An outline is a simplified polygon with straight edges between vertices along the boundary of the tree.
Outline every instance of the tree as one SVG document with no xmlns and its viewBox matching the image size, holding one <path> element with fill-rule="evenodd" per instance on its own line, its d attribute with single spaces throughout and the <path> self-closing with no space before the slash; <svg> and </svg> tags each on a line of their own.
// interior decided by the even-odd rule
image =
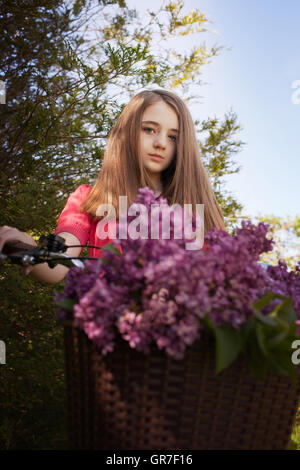
<svg viewBox="0 0 300 470">
<path fill-rule="evenodd" d="M 204 164 L 211 178 L 212 185 L 218 201 L 222 208 L 228 230 L 232 229 L 242 211 L 243 206 L 230 195 L 225 189 L 224 181 L 222 179 L 225 175 L 238 173 L 241 168 L 236 166 L 236 163 L 232 161 L 231 156 L 239 152 L 244 142 L 236 140 L 235 135 L 241 128 L 237 121 L 237 116 L 231 111 L 225 115 L 223 122 L 216 118 L 209 118 L 199 123 L 197 120 L 196 125 L 201 139 L 199 143 Z"/>
<path fill-rule="evenodd" d="M 280 217 L 273 215 L 265 215 L 257 217 L 258 221 L 269 225 L 269 233 L 268 237 L 274 239 L 275 243 L 272 251 L 263 255 L 260 260 L 272 265 L 277 265 L 278 261 L 281 259 L 285 260 L 290 269 L 295 269 L 296 265 L 300 262 L 300 258 L 299 254 L 300 250 L 300 217 L 298 216 L 290 217 L 292 216 Z"/>
<path fill-rule="evenodd" d="M 95 180 L 100 167 L 107 136 L 112 126 L 130 95 L 142 87 L 157 86 L 180 89 L 189 98 L 187 91 L 189 83 L 199 82 L 199 69 L 222 49 L 216 46 L 209 49 L 202 45 L 183 55 L 166 46 L 167 38 L 204 31 L 207 20 L 204 14 L 197 10 L 188 14 L 183 13 L 183 2 L 169 3 L 157 13 L 151 13 L 141 28 L 138 12 L 128 8 L 122 0 L 100 1 L 75 1 L 65 4 L 62 0 L 46 1 L 31 0 L 24 2 L 4 2 L 0 22 L 4 34 L 1 45 L 3 53 L 0 79 L 5 80 L 7 88 L 7 105 L 1 108 L 1 121 L 0 142 L 2 158 L 0 166 L 2 219 L 1 224 L 15 225 L 24 230 L 33 230 L 36 234 L 51 230 L 66 197 L 79 183 L 90 183 Z M 211 124 L 209 143 L 202 146 L 206 156 L 210 153 L 213 158 L 208 166 L 211 177 L 218 180 L 218 198 L 227 216 L 240 206 L 234 200 L 222 196 L 220 176 L 217 176 L 221 165 L 228 171 L 232 147 L 228 143 L 228 136 L 239 130 L 232 118 L 226 121 L 223 130 L 216 131 L 217 124 L 212 120 L 203 127 Z M 212 132 L 215 132 L 216 143 L 212 144 Z M 167 15 L 163 22 L 160 15 Z"/>
<path fill-rule="evenodd" d="M 59 214 L 69 193 L 80 184 L 93 182 L 98 174 L 107 136 L 116 118 L 131 95 L 141 88 L 154 86 L 176 89 L 189 100 L 189 84 L 199 82 L 201 67 L 222 50 L 216 46 L 209 49 L 203 44 L 181 55 L 168 45 L 167 38 L 204 31 L 209 20 L 198 10 L 184 14 L 182 1 L 170 2 L 157 12 L 152 12 L 142 21 L 137 11 L 128 8 L 124 0 L 0 0 L 0 79 L 6 83 L 7 99 L 6 105 L 0 105 L 0 195 L 1 207 L 0 224 L 15 226 L 36 236 L 53 231 Z M 0 384 L 2 403 L 0 425 L 1 448 L 64 448 L 67 444 L 65 440 L 65 390 L 63 340 L 61 327 L 56 324 L 52 290 L 62 290 L 63 284 L 54 287 L 39 285 L 32 278 L 24 278 L 17 268 L 1 267 L 0 282 L 4 293 L 0 310 L 1 320 L 0 337 L 7 345 L 7 367 L 0 370 L 3 374 Z M 203 155 L 220 203 L 228 217 L 240 206 L 229 196 L 223 196 L 221 175 L 232 172 L 230 159 L 240 146 L 232 138 L 239 128 L 234 116 L 230 115 L 221 123 L 211 118 L 199 125 L 199 138 Z"/>
</svg>

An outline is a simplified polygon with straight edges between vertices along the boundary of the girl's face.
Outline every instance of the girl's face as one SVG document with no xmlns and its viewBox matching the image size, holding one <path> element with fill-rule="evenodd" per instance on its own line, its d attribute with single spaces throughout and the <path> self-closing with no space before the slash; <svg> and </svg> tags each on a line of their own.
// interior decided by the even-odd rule
<svg viewBox="0 0 300 470">
<path fill-rule="evenodd" d="M 163 101 L 160 101 L 147 107 L 142 115 L 142 119 L 140 135 L 140 150 L 143 163 L 155 180 L 160 174 L 164 170 L 170 165 L 176 153 L 176 142 L 179 130 L 179 127 L 177 115 L 173 109 Z"/>
</svg>

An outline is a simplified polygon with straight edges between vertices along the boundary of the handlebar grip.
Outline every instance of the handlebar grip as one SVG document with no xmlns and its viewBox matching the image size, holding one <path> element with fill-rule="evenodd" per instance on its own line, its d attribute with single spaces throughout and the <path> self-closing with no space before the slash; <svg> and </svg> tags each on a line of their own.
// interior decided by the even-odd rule
<svg viewBox="0 0 300 470">
<path fill-rule="evenodd" d="M 5 243 L 2 249 L 2 253 L 8 255 L 19 252 L 28 251 L 32 251 L 37 246 L 33 245 L 27 244 L 17 240 L 12 240 Z"/>
</svg>

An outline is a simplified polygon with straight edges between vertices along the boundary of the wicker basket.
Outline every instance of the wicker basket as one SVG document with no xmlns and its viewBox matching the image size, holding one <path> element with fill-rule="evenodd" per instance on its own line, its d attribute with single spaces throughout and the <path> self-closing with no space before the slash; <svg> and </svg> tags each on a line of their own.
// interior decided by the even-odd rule
<svg viewBox="0 0 300 470">
<path fill-rule="evenodd" d="M 219 375 L 214 375 L 215 366 L 213 344 L 207 339 L 192 346 L 182 361 L 172 360 L 156 349 L 150 356 L 137 352 L 120 340 L 114 352 L 103 357 L 84 333 L 70 326 L 64 326 L 69 413 L 70 449 L 139 450 L 249 449 L 285 449 L 289 442 L 300 395 L 300 385 L 293 387 L 289 378 L 272 375 L 263 380 L 255 380 L 249 373 L 246 361 L 241 359 Z"/>
</svg>

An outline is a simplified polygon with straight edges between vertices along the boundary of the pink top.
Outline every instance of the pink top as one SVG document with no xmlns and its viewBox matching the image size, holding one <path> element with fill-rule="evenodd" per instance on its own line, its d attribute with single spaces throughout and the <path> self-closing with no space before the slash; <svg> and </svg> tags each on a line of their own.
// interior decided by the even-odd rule
<svg viewBox="0 0 300 470">
<path fill-rule="evenodd" d="M 80 206 L 90 193 L 92 186 L 85 184 L 79 186 L 69 197 L 65 206 L 59 217 L 57 227 L 54 233 L 58 234 L 61 232 L 67 232 L 72 234 L 80 240 L 80 244 L 85 245 L 87 244 L 102 247 L 111 241 L 110 237 L 105 239 L 105 240 L 98 238 L 96 231 L 97 223 L 93 222 L 92 218 L 88 213 L 79 211 Z M 102 250 L 95 248 L 88 248 L 88 256 L 101 258 L 103 253 Z M 82 247 L 80 254 L 83 250 Z"/>
<path fill-rule="evenodd" d="M 102 247 L 108 243 L 111 242 L 112 238 L 100 239 L 97 235 L 97 223 L 93 222 L 92 217 L 85 212 L 79 211 L 79 207 L 89 194 L 93 186 L 86 185 L 81 185 L 70 195 L 64 208 L 59 217 L 57 227 L 54 233 L 58 234 L 61 232 L 67 232 L 72 234 L 77 237 L 80 242 L 80 244 L 85 245 L 87 244 Z M 102 250 L 95 248 L 88 248 L 88 256 L 101 258 L 103 253 Z M 209 248 L 204 241 L 204 249 L 208 250 Z M 104 229 L 107 232 L 108 223 Z M 121 246 L 118 246 L 119 249 L 122 254 Z M 80 255 L 83 250 L 83 248 L 81 248 Z M 109 228 L 113 228 L 112 224 Z"/>
</svg>

